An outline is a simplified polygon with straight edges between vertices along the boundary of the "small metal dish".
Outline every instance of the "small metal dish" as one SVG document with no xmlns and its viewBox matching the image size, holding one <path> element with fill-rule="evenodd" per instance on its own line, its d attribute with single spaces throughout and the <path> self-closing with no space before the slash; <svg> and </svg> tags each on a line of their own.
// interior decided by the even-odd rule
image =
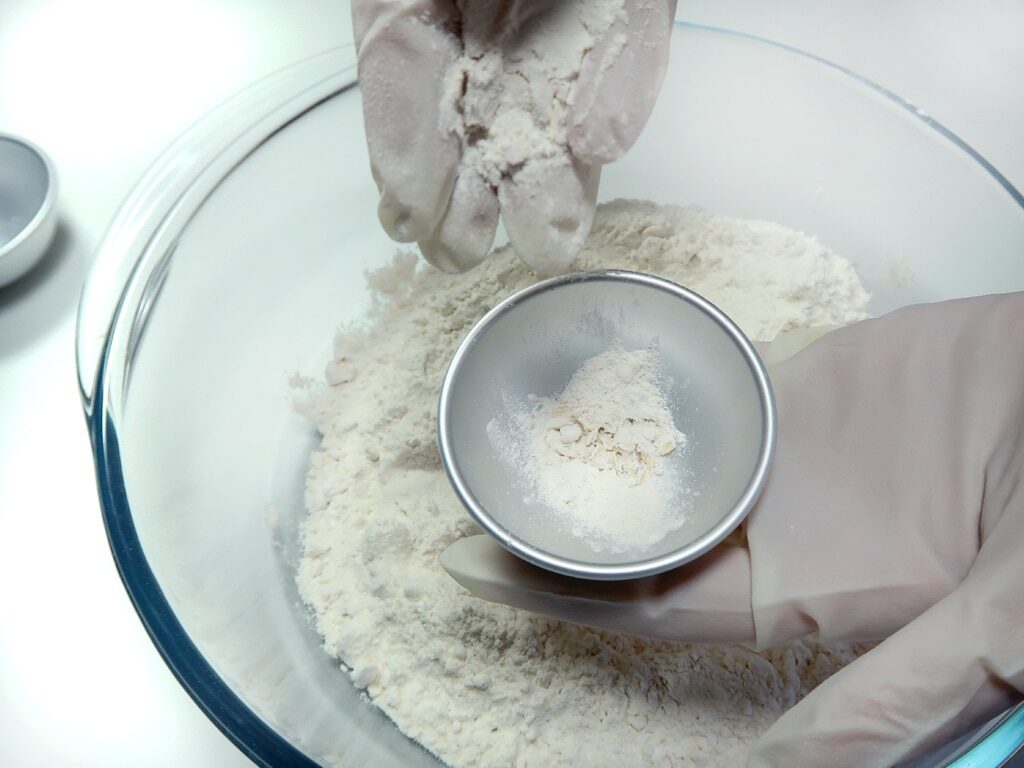
<svg viewBox="0 0 1024 768">
<path fill-rule="evenodd" d="M 522 290 L 492 309 L 469 333 L 456 352 L 444 378 L 439 405 L 439 443 L 442 460 L 456 494 L 477 522 L 512 553 L 541 567 L 567 575 L 598 580 L 638 578 L 666 571 L 701 556 L 729 535 L 749 512 L 764 486 L 776 442 L 776 420 L 773 393 L 763 365 L 749 340 L 726 315 L 703 297 L 664 279 L 628 271 L 600 271 L 556 277 Z M 572 533 L 547 507 L 523 494 L 521 479 L 491 446 L 486 425 L 501 412 L 507 397 L 556 396 L 583 362 L 618 342 L 628 349 L 658 348 L 668 383 L 667 397 L 676 427 L 688 436 L 687 447 L 671 460 L 683 462 L 692 491 L 682 524 L 642 552 L 603 552 Z"/>
<path fill-rule="evenodd" d="M 55 205 L 58 187 L 56 173 L 50 161 L 38 147 L 22 139 L 0 133 L 0 287 L 13 282 L 30 270 L 46 252 L 54 236 L 57 220 Z"/>
</svg>

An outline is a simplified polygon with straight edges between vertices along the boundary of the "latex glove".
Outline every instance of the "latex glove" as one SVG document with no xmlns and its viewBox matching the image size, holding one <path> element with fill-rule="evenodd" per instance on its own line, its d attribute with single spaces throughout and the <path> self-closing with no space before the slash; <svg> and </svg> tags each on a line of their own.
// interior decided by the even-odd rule
<svg viewBox="0 0 1024 768">
<path fill-rule="evenodd" d="M 767 732 L 750 752 L 750 766 L 885 766 L 929 751 L 1011 705 L 1024 691 L 1024 410 L 1024 293 L 912 307 L 831 332 L 785 361 L 768 367 L 777 397 L 779 428 L 777 453 L 765 491 L 749 517 L 745 544 L 717 549 L 673 573 L 622 584 L 599 584 L 559 577 L 523 563 L 482 535 L 456 542 L 442 555 L 442 565 L 477 596 L 580 623 L 653 637 L 693 641 L 747 642 L 762 648 L 805 636 L 838 641 L 888 639 L 823 683 Z"/>
<path fill-rule="evenodd" d="M 470 137 L 441 105 L 459 97 L 462 79 L 452 79 L 452 67 L 464 52 L 463 13 L 487 14 L 496 19 L 519 18 L 520 48 L 540 57 L 559 40 L 543 33 L 557 23 L 567 4 L 538 0 L 352 0 L 366 134 L 373 176 L 381 192 L 378 214 L 386 233 L 399 242 L 417 242 L 427 260 L 445 271 L 463 271 L 481 262 L 491 247 L 501 211 L 512 246 L 529 265 L 544 272 L 565 267 L 577 253 L 590 229 L 594 213 L 600 165 L 617 159 L 635 142 L 653 107 L 666 67 L 676 0 L 625 0 L 622 14 L 586 54 L 565 108 L 566 145 L 556 148 L 554 160 L 540 168 L 528 161 L 496 181 L 459 168 L 463 152 L 487 133 L 489 125 L 475 126 Z M 552 108 L 561 115 L 561 93 Z M 536 91 L 545 99 L 543 87 L 529 84 Z"/>
</svg>

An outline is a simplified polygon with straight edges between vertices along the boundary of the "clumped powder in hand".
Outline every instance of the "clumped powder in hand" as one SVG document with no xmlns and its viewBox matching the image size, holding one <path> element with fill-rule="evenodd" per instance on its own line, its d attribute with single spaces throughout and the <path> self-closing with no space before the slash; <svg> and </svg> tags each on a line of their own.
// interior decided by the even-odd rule
<svg viewBox="0 0 1024 768">
<path fill-rule="evenodd" d="M 459 137 L 462 151 L 453 193 L 453 210 L 465 214 L 458 221 L 459 239 L 493 237 L 493 215 L 499 202 L 507 231 L 519 248 L 525 248 L 534 264 L 548 263 L 551 270 L 579 250 L 590 227 L 594 211 L 599 170 L 579 162 L 570 151 L 569 126 L 584 65 L 599 66 L 588 57 L 614 24 L 625 20 L 624 0 L 455 0 L 460 12 L 462 51 L 446 73 L 440 118 L 442 129 Z"/>
<path fill-rule="evenodd" d="M 475 173 L 496 188 L 503 177 L 539 175 L 543 168 L 569 164 L 567 119 L 584 59 L 624 10 L 624 0 L 511 0 L 459 0 L 462 17 L 463 53 L 448 73 L 448 97 L 444 103 L 446 121 L 463 141 L 461 173 Z"/>
<path fill-rule="evenodd" d="M 676 429 L 664 393 L 665 385 L 656 349 L 630 351 L 617 344 L 583 363 L 556 398 L 533 397 L 525 408 L 506 398 L 507 411 L 493 418 L 487 428 L 492 443 L 514 471 L 525 469 L 526 498 L 536 497 L 563 518 L 570 531 L 598 551 L 639 551 L 651 546 L 685 521 L 682 476 L 667 460 L 670 455 L 685 448 L 687 437 Z"/>
<path fill-rule="evenodd" d="M 439 567 L 438 556 L 454 540 L 479 531 L 455 497 L 441 467 L 436 445 L 436 407 L 443 373 L 465 332 L 497 302 L 537 280 L 509 250 L 500 250 L 472 272 L 453 277 L 422 266 L 410 252 L 368 278 L 375 303 L 365 324 L 340 333 L 327 372 L 330 381 L 304 405 L 323 437 L 308 472 L 298 587 L 310 608 L 327 652 L 339 659 L 357 686 L 405 732 L 453 767 L 522 766 L 741 766 L 747 745 L 815 685 L 856 656 L 856 648 L 798 642 L 757 654 L 747 649 L 656 642 L 565 624 L 472 598 Z M 782 329 L 852 322 L 863 317 L 868 300 L 850 264 L 813 239 L 776 224 L 736 220 L 692 208 L 662 207 L 646 202 L 617 201 L 601 207 L 574 269 L 625 268 L 659 275 L 701 293 L 733 317 L 751 338 L 767 341 Z"/>
</svg>

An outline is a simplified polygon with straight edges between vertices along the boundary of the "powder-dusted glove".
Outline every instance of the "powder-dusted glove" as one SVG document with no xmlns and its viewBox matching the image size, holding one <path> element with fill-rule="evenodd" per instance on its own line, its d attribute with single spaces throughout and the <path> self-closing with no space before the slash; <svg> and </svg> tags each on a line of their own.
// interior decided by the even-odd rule
<svg viewBox="0 0 1024 768">
<path fill-rule="evenodd" d="M 659 638 L 701 642 L 742 642 L 762 648 L 806 636 L 838 641 L 888 639 L 826 681 L 779 720 L 751 750 L 750 766 L 885 766 L 926 752 L 1020 700 L 1024 679 L 1024 293 L 915 306 L 828 333 L 788 359 L 768 366 L 777 397 L 779 432 L 776 456 L 764 494 L 748 517 L 746 543 L 723 546 L 672 573 L 627 583 L 590 583 L 557 576 L 525 564 L 482 535 L 456 542 L 443 554 L 442 564 L 461 584 L 480 597 L 580 623 Z"/>
<path fill-rule="evenodd" d="M 618 158 L 635 142 L 652 109 L 665 72 L 676 0 L 625 0 L 620 13 L 583 57 L 566 104 L 547 95 L 543 84 L 527 83 L 535 100 L 557 101 L 548 107 L 564 119 L 564 138 L 541 165 L 528 160 L 498 178 L 485 179 L 462 161 L 464 153 L 487 136 L 490 125 L 463 126 L 451 107 L 475 84 L 452 74 L 464 50 L 465 15 L 486 14 L 496 25 L 513 18 L 531 56 L 542 57 L 558 44 L 559 14 L 571 5 L 543 0 L 352 0 L 366 134 L 373 176 L 380 190 L 379 217 L 388 235 L 400 242 L 417 242 L 426 258 L 438 268 L 455 272 L 471 268 L 485 257 L 493 241 L 500 213 L 514 248 L 529 265 L 543 272 L 565 267 L 577 253 L 592 224 L 600 166 Z M 581 0 L 613 6 L 615 0 Z"/>
</svg>

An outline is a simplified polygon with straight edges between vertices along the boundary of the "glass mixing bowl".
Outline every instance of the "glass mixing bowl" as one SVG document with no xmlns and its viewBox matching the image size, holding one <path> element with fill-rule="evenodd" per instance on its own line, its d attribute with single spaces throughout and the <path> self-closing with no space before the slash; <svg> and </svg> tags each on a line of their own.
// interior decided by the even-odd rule
<svg viewBox="0 0 1024 768">
<path fill-rule="evenodd" d="M 343 671 L 322 650 L 292 581 L 305 468 L 317 436 L 290 407 L 289 378 L 294 374 L 320 376 L 335 328 L 367 310 L 364 270 L 379 265 L 396 250 L 376 224 L 376 196 L 366 158 L 352 49 L 341 49 L 311 59 L 251 88 L 206 118 L 167 151 L 128 199 L 109 229 L 82 299 L 77 340 L 80 383 L 93 445 L 103 511 L 114 557 L 141 620 L 182 685 L 224 733 L 260 766 L 426 766 L 438 763 L 360 697 Z M 852 259 L 872 294 L 874 313 L 915 302 L 1024 288 L 1024 199 L 998 172 L 955 136 L 899 97 L 828 62 L 786 47 L 727 31 L 680 25 L 661 99 L 641 140 L 626 159 L 605 169 L 601 198 L 640 197 L 671 203 L 697 203 L 717 212 L 775 220 L 808 232 Z M 1022 744 L 1024 714 L 1018 707 L 954 748 L 956 756 L 929 757 L 927 764 L 997 765 Z"/>
</svg>

